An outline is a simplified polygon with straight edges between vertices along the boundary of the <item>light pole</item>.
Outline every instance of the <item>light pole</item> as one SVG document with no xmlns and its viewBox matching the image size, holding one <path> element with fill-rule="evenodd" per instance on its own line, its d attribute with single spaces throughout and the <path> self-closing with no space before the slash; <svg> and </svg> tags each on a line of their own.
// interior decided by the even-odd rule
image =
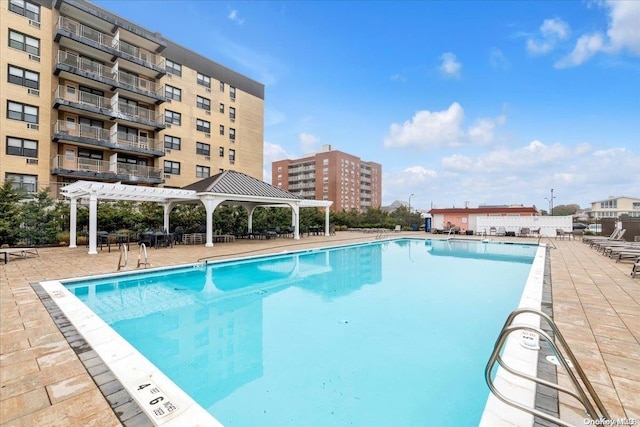
<svg viewBox="0 0 640 427">
<path fill-rule="evenodd" d="M 552 188 L 550 191 L 551 193 L 550 198 L 545 198 L 549 203 L 549 207 L 550 215 L 553 216 L 553 199 L 555 198 L 553 195 L 554 190 Z"/>
<path fill-rule="evenodd" d="M 408 206 L 408 210 L 410 214 L 411 212 L 411 197 L 415 196 L 414 195 L 413 192 L 409 197 Z"/>
</svg>

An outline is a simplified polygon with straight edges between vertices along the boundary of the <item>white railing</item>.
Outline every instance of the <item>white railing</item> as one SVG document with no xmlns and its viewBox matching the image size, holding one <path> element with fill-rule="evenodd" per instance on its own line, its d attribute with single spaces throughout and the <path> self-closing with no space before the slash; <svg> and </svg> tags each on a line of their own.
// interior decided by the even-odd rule
<svg viewBox="0 0 640 427">
<path fill-rule="evenodd" d="M 59 134 L 66 134 L 72 136 L 79 137 L 101 141 L 109 141 L 109 130 L 84 124 L 71 123 L 63 120 L 58 120 L 54 126 L 54 133 Z"/>
<path fill-rule="evenodd" d="M 52 167 L 55 169 L 64 169 L 74 171 L 80 171 L 102 173 L 109 173 L 121 175 L 129 175 L 130 179 L 134 180 L 137 178 L 153 178 L 160 179 L 162 176 L 162 169 L 152 167 L 122 163 L 117 163 L 115 171 L 110 168 L 111 161 L 96 160 L 84 158 L 75 158 L 70 159 L 63 155 L 55 155 L 52 160 Z"/>
<path fill-rule="evenodd" d="M 137 90 L 157 95 L 160 86 L 153 81 L 139 77 L 129 73 L 122 71 L 117 71 L 115 74 L 115 80 L 119 83 Z"/>
<path fill-rule="evenodd" d="M 67 87 L 60 85 L 62 86 L 58 86 L 54 94 L 54 98 L 61 99 L 71 102 L 77 103 L 88 106 L 104 109 L 111 109 L 110 103 L 110 99 L 93 94 L 81 91 L 75 88 L 70 92 Z"/>
<path fill-rule="evenodd" d="M 109 79 L 113 78 L 110 71 L 107 72 L 103 64 L 80 57 L 76 54 L 64 51 L 58 51 L 57 58 L 57 63 L 64 64 L 78 69 L 84 71 L 92 73 L 104 78 Z"/>
<path fill-rule="evenodd" d="M 119 43 L 119 49 L 123 54 L 131 56 L 149 64 L 160 67 L 160 68 L 164 68 L 164 58 L 151 52 L 128 43 L 124 41 L 120 40 Z"/>
<path fill-rule="evenodd" d="M 164 151 L 163 147 L 157 139 L 150 138 L 142 136 L 126 134 L 122 133 L 115 133 L 115 139 L 118 144 L 134 147 L 147 150 L 155 150 Z"/>
<path fill-rule="evenodd" d="M 164 117 L 152 110 L 137 106 L 128 104 L 124 102 L 119 102 L 117 107 L 117 111 L 123 114 L 143 120 L 159 123 L 164 123 Z"/>
<path fill-rule="evenodd" d="M 59 16 L 57 28 L 65 30 L 79 37 L 91 40 L 105 47 L 117 49 L 117 43 L 112 36 L 103 33 L 94 29 L 81 24 L 64 16 Z"/>
</svg>

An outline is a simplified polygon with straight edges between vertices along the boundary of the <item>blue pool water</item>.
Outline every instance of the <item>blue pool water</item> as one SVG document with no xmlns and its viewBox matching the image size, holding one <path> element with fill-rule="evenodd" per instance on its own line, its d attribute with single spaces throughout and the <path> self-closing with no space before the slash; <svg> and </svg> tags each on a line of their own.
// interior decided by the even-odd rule
<svg viewBox="0 0 640 427">
<path fill-rule="evenodd" d="M 369 426 L 478 425 L 488 393 L 483 377 L 484 367 L 506 315 L 517 307 L 537 246 L 474 242 L 401 239 L 360 245 L 122 276 L 116 278 L 67 283 L 68 288 L 209 412 L 226 426 Z"/>
</svg>

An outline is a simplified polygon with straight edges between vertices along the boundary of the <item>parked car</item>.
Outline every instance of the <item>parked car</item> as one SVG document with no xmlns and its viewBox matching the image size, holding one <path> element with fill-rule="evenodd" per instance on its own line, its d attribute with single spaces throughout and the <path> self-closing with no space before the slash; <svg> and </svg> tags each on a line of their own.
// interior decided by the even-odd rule
<svg viewBox="0 0 640 427">
<path fill-rule="evenodd" d="M 573 230 L 583 230 L 587 228 L 588 226 L 588 224 L 582 223 L 573 223 Z"/>
<path fill-rule="evenodd" d="M 594 234 L 601 234 L 602 230 L 602 224 L 589 224 L 585 230 L 585 232 L 590 232 Z"/>
</svg>

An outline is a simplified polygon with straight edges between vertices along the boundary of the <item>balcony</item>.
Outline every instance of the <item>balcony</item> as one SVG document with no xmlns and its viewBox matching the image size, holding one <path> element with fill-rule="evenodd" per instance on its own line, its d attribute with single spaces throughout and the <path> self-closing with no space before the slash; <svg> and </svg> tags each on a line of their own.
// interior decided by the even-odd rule
<svg viewBox="0 0 640 427">
<path fill-rule="evenodd" d="M 121 101 L 117 105 L 117 107 L 114 111 L 116 118 L 128 121 L 135 123 L 152 127 L 157 130 L 165 129 L 164 116 L 154 110 L 152 110 L 125 103 Z"/>
<path fill-rule="evenodd" d="M 55 155 L 52 160 L 52 174 L 69 177 L 82 178 L 89 178 L 112 182 L 160 184 L 164 182 L 162 175 L 162 169 L 145 166 L 121 163 L 117 163 L 111 167 L 112 163 L 107 161 L 73 157 L 69 158 L 63 155 Z"/>
<path fill-rule="evenodd" d="M 111 70 L 106 67 L 102 64 L 88 59 L 80 57 L 76 54 L 64 51 L 57 51 L 54 73 L 55 75 L 59 75 L 63 71 L 111 86 L 115 84 Z"/>
<path fill-rule="evenodd" d="M 92 126 L 67 122 L 59 119 L 54 125 L 53 141 L 65 141 L 112 150 L 117 152 L 134 153 L 140 155 L 158 157 L 164 155 L 164 143 L 155 139 L 136 135 L 125 135 L 110 130 Z"/>
<path fill-rule="evenodd" d="M 166 100 L 163 86 L 151 80 L 139 77 L 121 70 L 114 73 L 114 78 L 116 86 L 136 94 L 153 99 L 157 103 L 163 102 Z"/>
<path fill-rule="evenodd" d="M 67 107 L 71 109 L 76 109 L 93 113 L 111 118 L 112 116 L 111 103 L 110 99 L 93 94 L 81 91 L 74 87 L 64 86 L 58 86 L 54 94 L 53 108 Z"/>
<path fill-rule="evenodd" d="M 147 50 L 118 39 L 118 38 L 84 25 L 76 21 L 64 16 L 60 16 L 57 23 L 54 38 L 56 42 L 60 42 L 60 38 L 64 37 L 86 46 L 99 50 L 109 55 L 112 63 L 115 59 L 114 57 L 120 58 L 131 63 L 136 72 L 144 73 L 158 78 L 165 74 L 163 57 Z"/>
</svg>

